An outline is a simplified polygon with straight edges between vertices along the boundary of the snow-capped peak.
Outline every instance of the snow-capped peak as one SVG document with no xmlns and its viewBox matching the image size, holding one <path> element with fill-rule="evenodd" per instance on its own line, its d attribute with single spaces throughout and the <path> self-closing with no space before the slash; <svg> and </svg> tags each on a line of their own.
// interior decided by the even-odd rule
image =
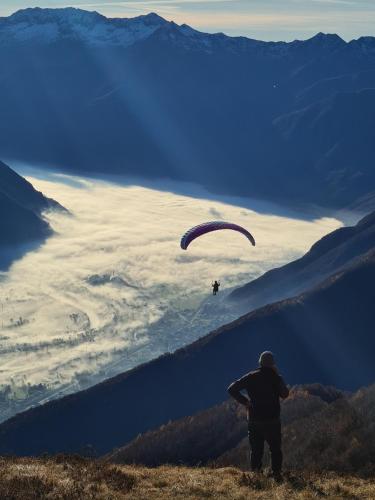
<svg viewBox="0 0 375 500">
<path fill-rule="evenodd" d="M 51 43 L 62 39 L 79 40 L 91 46 L 109 45 L 128 46 L 149 36 L 162 26 L 169 23 L 155 13 L 128 19 L 110 19 L 96 12 L 91 12 L 71 7 L 56 9 L 29 8 L 18 11 L 7 18 L 0 18 L 0 41 L 14 41 L 23 42 L 34 41 L 44 43 Z"/>
<path fill-rule="evenodd" d="M 93 12 L 71 7 L 54 9 L 50 8 L 41 8 L 37 7 L 32 8 L 22 9 L 16 12 L 7 18 L 9 22 L 14 23 L 21 23 L 21 22 L 42 24 L 48 22 L 71 23 L 88 24 L 88 22 L 98 22 L 107 18 L 94 11 Z"/>
<path fill-rule="evenodd" d="M 210 53 L 216 50 L 223 50 L 236 53 L 241 52 L 253 53 L 258 56 L 283 57 L 292 51 L 324 51 L 328 49 L 334 51 L 347 44 L 337 35 L 319 33 L 308 40 L 298 40 L 291 42 L 264 42 L 244 37 L 231 37 L 221 33 L 209 34 L 198 31 L 184 24 L 180 26 L 164 19 L 157 14 L 153 13 L 132 18 L 108 18 L 98 13 L 71 7 L 54 9 L 34 8 L 23 9 L 8 17 L 0 18 L 0 43 L 4 45 L 16 42 L 25 44 L 31 42 L 50 44 L 62 41 L 77 41 L 91 47 L 109 47 L 113 46 L 126 47 L 153 36 L 152 41 L 167 43 L 189 50 L 198 50 Z M 375 50 L 371 41 L 365 40 L 359 40 L 356 48 L 365 51 Z"/>
</svg>

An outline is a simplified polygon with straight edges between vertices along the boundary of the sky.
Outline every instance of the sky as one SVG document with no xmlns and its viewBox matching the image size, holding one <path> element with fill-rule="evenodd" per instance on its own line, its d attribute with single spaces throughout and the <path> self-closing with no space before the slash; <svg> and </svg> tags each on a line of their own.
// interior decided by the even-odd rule
<svg viewBox="0 0 375 500">
<path fill-rule="evenodd" d="M 375 0 L 125 0 L 72 0 L 68 2 L 61 0 L 0 0 L 0 16 L 6 16 L 21 8 L 32 7 L 61 7 L 72 6 L 97 11 L 109 17 L 132 17 L 151 12 L 155 12 L 169 20 L 173 20 L 179 24 L 186 23 L 202 31 L 211 32 L 224 32 L 230 35 L 242 35 L 265 40 L 281 40 L 306 39 L 319 32 L 336 33 L 346 40 L 374 34 L 375 20 Z"/>
</svg>

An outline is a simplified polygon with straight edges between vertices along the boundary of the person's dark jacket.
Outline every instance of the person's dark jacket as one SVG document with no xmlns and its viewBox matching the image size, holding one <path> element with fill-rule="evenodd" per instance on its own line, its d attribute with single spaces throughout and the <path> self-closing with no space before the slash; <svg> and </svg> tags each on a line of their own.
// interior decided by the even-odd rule
<svg viewBox="0 0 375 500">
<path fill-rule="evenodd" d="M 229 394 L 241 404 L 248 404 L 249 400 L 240 391 L 246 391 L 250 400 L 250 406 L 249 417 L 251 420 L 258 421 L 275 419 L 280 417 L 280 398 L 285 398 L 289 396 L 289 391 L 282 378 L 274 369 L 267 367 L 262 367 L 247 374 L 230 385 L 228 389 Z"/>
</svg>

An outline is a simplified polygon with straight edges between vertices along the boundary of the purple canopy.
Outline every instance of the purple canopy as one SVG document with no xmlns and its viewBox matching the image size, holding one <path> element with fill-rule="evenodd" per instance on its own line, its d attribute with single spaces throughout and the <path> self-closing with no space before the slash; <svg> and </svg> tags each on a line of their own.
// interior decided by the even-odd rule
<svg viewBox="0 0 375 500">
<path fill-rule="evenodd" d="M 223 221 L 211 221 L 196 226 L 188 230 L 182 237 L 180 245 L 182 249 L 186 250 L 191 242 L 198 237 L 210 232 L 220 230 L 228 229 L 240 232 L 250 241 L 253 246 L 255 246 L 255 241 L 253 237 L 247 230 L 240 226 L 235 224 Z"/>
</svg>

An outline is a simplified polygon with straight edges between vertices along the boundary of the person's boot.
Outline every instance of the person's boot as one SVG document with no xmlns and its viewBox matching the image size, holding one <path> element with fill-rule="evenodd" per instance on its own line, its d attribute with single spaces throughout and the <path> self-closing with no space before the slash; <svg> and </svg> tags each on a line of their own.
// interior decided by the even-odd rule
<svg viewBox="0 0 375 500">
<path fill-rule="evenodd" d="M 281 471 L 275 472 L 275 470 L 272 474 L 273 479 L 278 483 L 282 483 L 284 479 L 283 478 Z"/>
</svg>

